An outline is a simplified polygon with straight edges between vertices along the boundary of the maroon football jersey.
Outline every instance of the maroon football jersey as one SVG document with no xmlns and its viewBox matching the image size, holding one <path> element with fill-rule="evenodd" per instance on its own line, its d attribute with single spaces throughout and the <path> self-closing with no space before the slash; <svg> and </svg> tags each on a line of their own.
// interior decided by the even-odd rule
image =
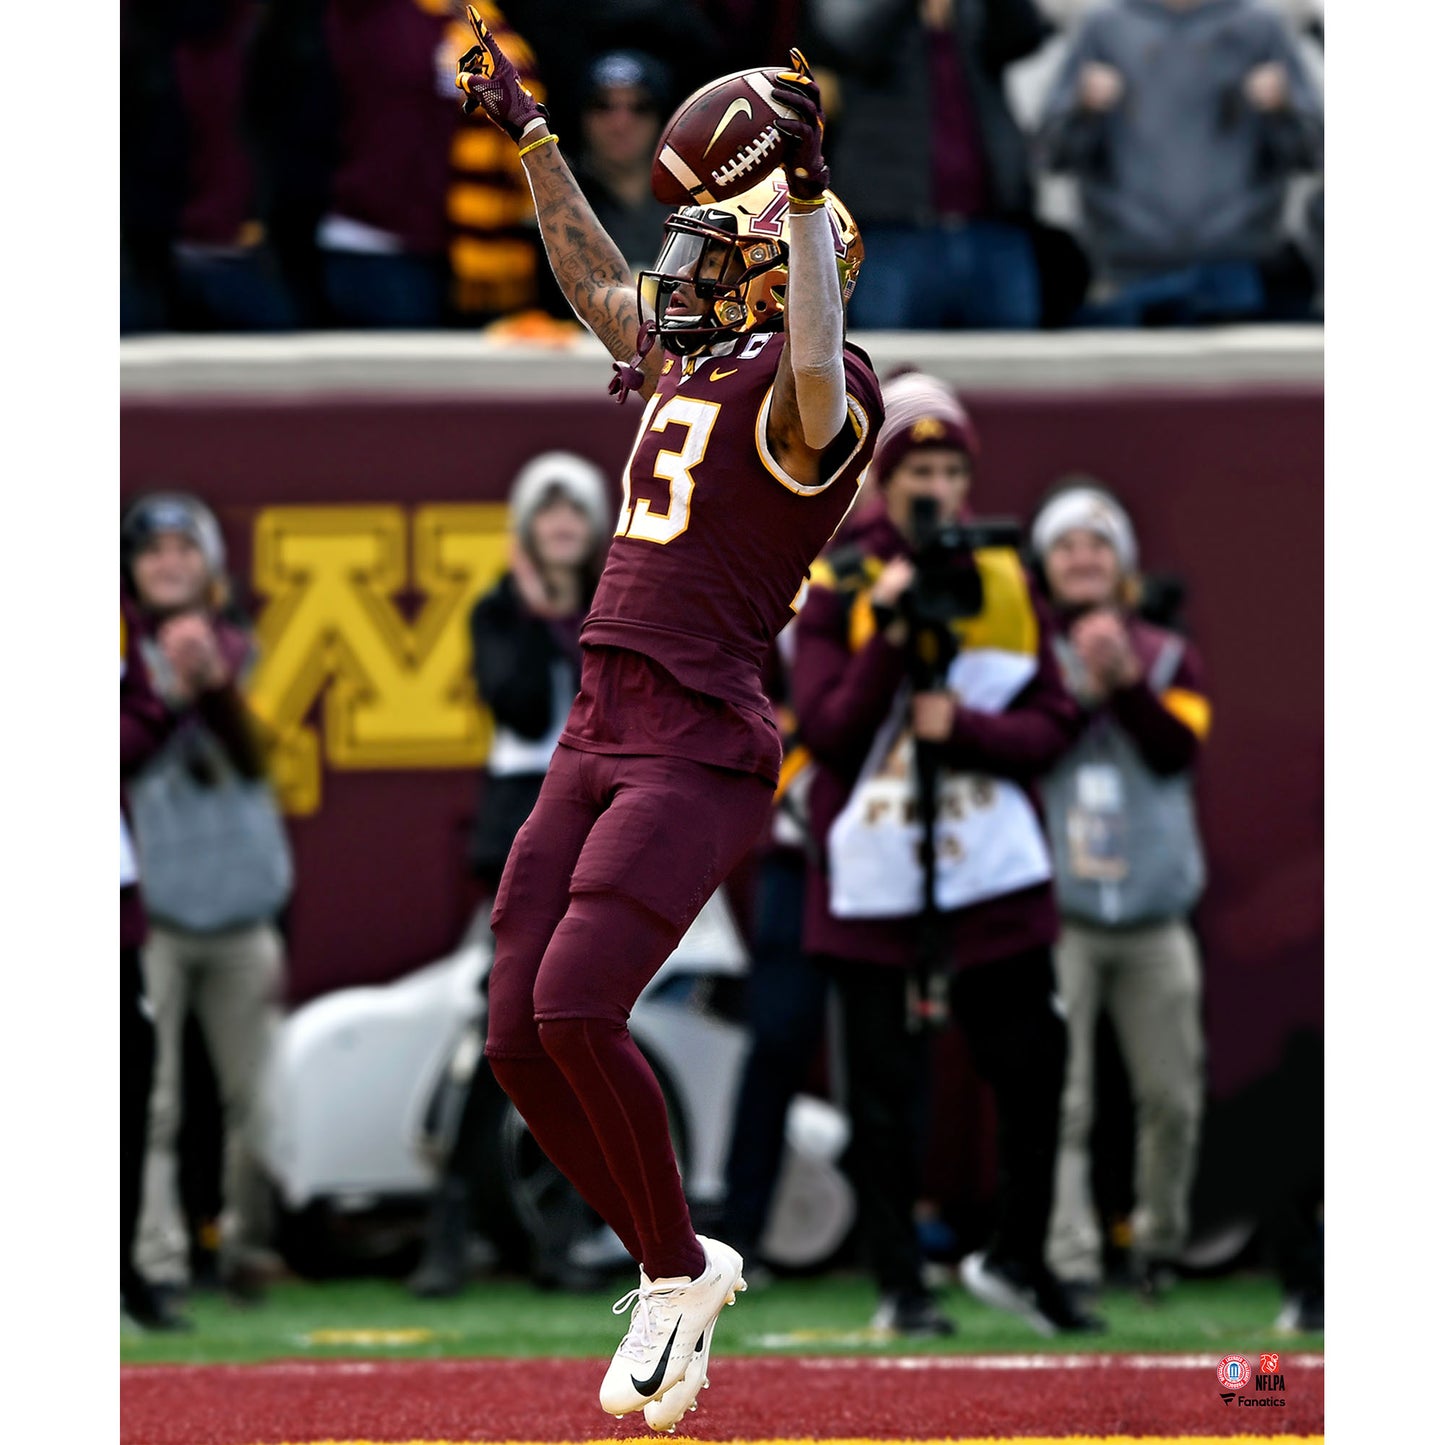
<svg viewBox="0 0 1445 1445">
<path fill-rule="evenodd" d="M 826 460 L 834 470 L 811 487 L 794 482 L 767 450 L 766 411 L 785 337 L 772 331 L 738 341 L 724 354 L 669 358 L 644 413 L 624 475 L 623 507 L 605 569 L 580 639 L 593 658 L 562 741 L 606 751 L 669 752 L 724 766 L 754 766 L 717 712 L 768 738 L 766 771 L 776 776 L 778 745 L 762 680 L 771 641 L 798 608 L 809 568 L 846 514 L 873 449 L 883 410 L 879 385 L 866 354 L 849 344 L 844 351 L 848 438 Z M 625 649 L 654 663 L 631 709 L 621 700 L 635 685 L 600 687 L 597 650 Z M 657 668 L 700 699 L 680 702 L 675 726 L 660 708 Z M 699 721 L 698 709 L 715 714 L 712 726 Z"/>
</svg>

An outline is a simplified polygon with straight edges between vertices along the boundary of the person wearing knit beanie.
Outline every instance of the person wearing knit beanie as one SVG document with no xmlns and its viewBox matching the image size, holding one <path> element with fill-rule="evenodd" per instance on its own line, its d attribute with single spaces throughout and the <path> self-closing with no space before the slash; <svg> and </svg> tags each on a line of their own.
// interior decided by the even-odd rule
<svg viewBox="0 0 1445 1445">
<path fill-rule="evenodd" d="M 962 1029 L 998 1113 L 999 1216 L 986 1241 L 962 1262 L 960 1280 L 976 1299 L 1021 1316 L 1042 1334 L 1095 1332 L 1102 1323 L 1074 1303 L 1044 1262 L 1066 1054 L 1066 1026 L 1055 1009 L 1052 947 L 1058 928 L 1049 847 L 1035 785 L 1074 742 L 1082 717 L 1060 678 L 1047 618 L 1013 549 L 945 538 L 942 530 L 965 522 L 980 440 L 950 384 L 910 371 L 883 383 L 884 416 L 871 468 L 878 497 L 815 569 L 797 620 L 791 678 L 799 735 L 815 758 L 808 799 L 812 842 L 804 904 L 804 949 L 835 984 L 842 1026 L 861 1241 L 880 1298 L 874 1328 L 914 1337 L 949 1335 L 955 1328 L 926 1285 L 912 1215 L 920 1193 L 918 1123 L 928 1046 L 909 1001 L 942 997 Z M 936 909 L 924 909 L 930 882 L 921 859 L 927 786 L 937 807 L 931 882 Z M 943 628 L 958 645 L 941 657 Z M 927 956 L 918 944 L 936 926 Z M 937 776 L 917 768 L 937 761 Z"/>
<path fill-rule="evenodd" d="M 1130 518 L 1118 500 L 1090 478 L 1078 477 L 1066 482 L 1041 508 L 1034 522 L 1031 539 L 1035 553 L 1044 559 L 1065 534 L 1080 528 L 1112 546 L 1120 571 L 1126 579 L 1135 576 L 1138 570 L 1137 546 Z"/>
<path fill-rule="evenodd" d="M 149 690 L 165 705 L 172 726 L 166 745 L 127 779 L 127 801 L 141 870 L 148 930 L 138 954 L 153 1029 L 154 1057 L 134 1254 L 136 1270 L 155 1288 L 185 1290 L 203 1262 L 214 1268 L 223 1289 L 235 1300 L 256 1301 L 275 1267 L 265 1190 L 259 1188 L 252 1138 L 285 975 L 286 948 L 276 920 L 290 897 L 294 869 L 284 829 L 266 773 L 264 727 L 247 700 L 244 683 L 259 654 L 247 618 L 229 608 L 225 547 L 216 515 L 191 493 L 156 490 L 132 501 L 120 524 L 123 594 L 134 601 L 135 651 Z M 219 1218 L 215 1234 L 189 1226 L 178 1183 L 181 1120 L 195 1101 L 187 1095 L 184 1040 L 188 1019 L 198 1025 L 216 1075 L 224 1145 Z"/>
<path fill-rule="evenodd" d="M 139 496 L 127 509 L 121 522 L 121 550 L 122 578 L 136 596 L 135 568 L 140 557 L 162 546 L 167 538 L 183 538 L 190 556 L 173 563 L 152 580 L 144 605 L 156 613 L 189 610 L 203 595 L 210 606 L 219 609 L 227 601 L 225 544 L 215 515 L 201 500 L 187 493 L 158 491 Z"/>
<path fill-rule="evenodd" d="M 1039 510 L 1031 537 L 1059 632 L 1055 645 L 1066 683 L 1089 720 L 1084 733 L 1043 781 L 1062 927 L 1054 961 L 1070 1037 L 1047 1256 L 1050 1267 L 1077 1295 L 1088 1298 L 1104 1279 L 1105 1236 L 1091 1188 L 1091 1137 L 1095 1122 L 1094 1039 L 1099 1013 L 1110 1016 L 1135 1102 L 1135 1207 L 1131 1224 L 1131 1272 L 1140 1291 L 1151 1300 L 1167 1287 L 1189 1236 L 1189 1199 L 1198 1146 L 1204 1094 L 1200 950 L 1189 920 L 1204 883 L 1205 861 L 1194 813 L 1191 776 L 1210 727 L 1211 712 L 1198 650 L 1192 641 L 1137 616 L 1140 558 L 1132 524 L 1121 502 L 1089 476 L 1067 477 Z"/>
<path fill-rule="evenodd" d="M 921 447 L 953 448 L 963 453 L 970 475 L 981 452 L 979 436 L 972 420 L 952 389 L 940 379 L 914 370 L 892 376 L 881 386 L 885 414 L 868 477 L 882 488 L 908 452 Z"/>
<path fill-rule="evenodd" d="M 886 505 L 890 484 L 906 465 L 913 483 L 937 494 L 945 513 L 964 507 L 981 448 L 978 429 L 950 386 L 940 379 L 912 369 L 894 372 L 881 386 L 885 413 L 874 455 L 864 475 L 855 505 L 840 531 L 841 538 L 850 536 Z M 889 509 L 900 517 L 906 513 L 906 505 L 896 501 Z"/>
<path fill-rule="evenodd" d="M 493 587 L 476 598 L 468 618 L 472 677 L 477 697 L 490 711 L 493 731 L 468 845 L 469 871 L 488 894 L 494 894 L 516 836 L 537 803 L 552 755 L 581 680 L 580 628 L 593 599 L 616 513 L 606 477 L 595 463 L 570 451 L 552 450 L 532 458 L 516 475 L 510 494 L 511 548 L 508 569 Z M 468 1281 L 472 1223 L 483 1182 L 485 1159 L 465 1121 L 478 1117 L 495 1087 L 489 1067 L 475 1070 L 459 1127 L 430 1203 L 422 1258 L 407 1285 L 420 1298 L 450 1297 L 461 1292 Z M 539 1260 L 538 1275 L 556 1285 L 567 1274 L 564 1260 Z"/>
</svg>

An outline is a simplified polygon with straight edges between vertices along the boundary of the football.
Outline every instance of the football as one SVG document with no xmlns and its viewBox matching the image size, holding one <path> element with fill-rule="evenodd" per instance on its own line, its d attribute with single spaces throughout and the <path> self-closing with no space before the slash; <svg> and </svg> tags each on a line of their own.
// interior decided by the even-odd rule
<svg viewBox="0 0 1445 1445">
<path fill-rule="evenodd" d="M 771 91 L 782 67 L 768 67 L 737 72 L 720 78 L 697 90 L 681 104 L 662 131 L 651 174 L 651 188 L 658 201 L 671 206 L 710 204 L 752 188 L 782 161 L 780 137 L 773 122 L 776 116 L 794 113 L 772 101 Z"/>
</svg>

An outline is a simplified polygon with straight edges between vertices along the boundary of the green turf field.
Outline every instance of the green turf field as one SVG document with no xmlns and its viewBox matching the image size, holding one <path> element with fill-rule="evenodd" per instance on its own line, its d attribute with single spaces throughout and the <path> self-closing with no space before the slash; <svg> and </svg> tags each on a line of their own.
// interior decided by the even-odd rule
<svg viewBox="0 0 1445 1445">
<path fill-rule="evenodd" d="M 284 1358 L 491 1356 L 600 1356 L 610 1354 L 627 1325 L 609 1311 L 622 1288 L 597 1294 L 542 1293 L 517 1279 L 478 1280 L 461 1298 L 419 1302 L 398 1281 L 380 1280 L 277 1284 L 260 1306 L 238 1306 L 216 1295 L 196 1294 L 185 1307 L 196 1328 L 189 1334 L 145 1335 L 123 1327 L 122 1362 L 240 1362 Z M 1022 1322 L 979 1304 L 957 1286 L 943 1291 L 940 1302 L 959 1327 L 958 1335 L 945 1341 L 878 1341 L 866 1332 L 876 1300 L 871 1284 L 858 1276 L 837 1275 L 819 1279 L 780 1281 L 742 1296 L 722 1322 L 729 1353 L 843 1353 L 1159 1351 L 1258 1353 L 1262 1349 L 1314 1352 L 1324 1345 L 1321 1334 L 1283 1337 L 1271 1328 L 1280 1306 L 1279 1285 L 1271 1278 L 1242 1275 L 1220 1280 L 1181 1282 L 1160 1304 L 1146 1305 L 1126 1290 L 1106 1292 L 1099 1308 L 1110 1329 L 1103 1335 L 1044 1340 Z"/>
</svg>

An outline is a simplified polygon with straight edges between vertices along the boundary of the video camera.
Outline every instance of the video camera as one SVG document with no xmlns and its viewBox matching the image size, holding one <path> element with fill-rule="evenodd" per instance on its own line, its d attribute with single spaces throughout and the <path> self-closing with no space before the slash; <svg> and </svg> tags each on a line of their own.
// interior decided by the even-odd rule
<svg viewBox="0 0 1445 1445">
<path fill-rule="evenodd" d="M 920 496 L 912 501 L 910 520 L 915 578 L 900 600 L 899 609 L 909 626 L 913 653 L 924 657 L 936 675 L 945 670 L 957 646 L 951 624 L 978 616 L 984 608 L 983 584 L 974 554 L 981 549 L 1004 547 L 1017 550 L 1023 545 L 1022 527 L 1010 518 L 942 521 L 937 498 Z"/>
</svg>

